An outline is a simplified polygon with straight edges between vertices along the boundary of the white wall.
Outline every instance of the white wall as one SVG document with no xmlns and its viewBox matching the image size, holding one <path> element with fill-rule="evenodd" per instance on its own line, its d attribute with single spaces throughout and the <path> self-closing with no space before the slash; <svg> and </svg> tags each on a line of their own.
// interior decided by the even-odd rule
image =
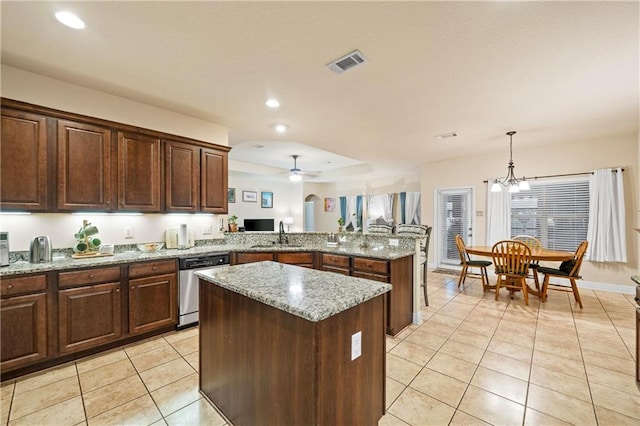
<svg viewBox="0 0 640 426">
<path fill-rule="evenodd" d="M 624 176 L 628 238 L 627 245 L 629 262 L 625 264 L 600 264 L 589 262 L 583 264 L 582 272 L 585 280 L 612 284 L 631 285 L 630 275 L 638 274 L 638 238 L 633 237 L 634 219 L 638 210 L 639 179 L 638 172 L 639 157 L 638 134 L 599 139 L 578 141 L 526 149 L 515 148 L 514 153 L 515 173 L 519 176 L 539 176 L 557 174 L 586 172 L 601 168 L 619 166 L 625 167 Z M 485 244 L 486 224 L 486 186 L 482 181 L 492 177 L 498 177 L 506 175 L 508 159 L 508 151 L 424 164 L 422 168 L 422 222 L 434 224 L 434 194 L 436 189 L 441 188 L 468 186 L 474 187 L 475 211 L 482 211 L 483 217 L 475 217 L 474 243 L 480 245 Z"/>
<path fill-rule="evenodd" d="M 228 146 L 228 128 L 209 122 L 112 95 L 83 87 L 4 65 L 2 64 L 0 93 L 2 97 L 89 116 L 141 127 L 222 145 Z"/>
<path fill-rule="evenodd" d="M 236 188 L 236 203 L 229 203 L 229 215 L 238 215 L 238 226 L 244 226 L 243 221 L 248 218 L 253 219 L 274 219 L 276 230 L 279 222 L 288 216 L 294 217 L 294 224 L 290 226 L 290 232 L 303 232 L 303 185 L 299 183 L 293 183 L 284 180 L 259 177 L 255 175 L 229 171 L 229 188 Z M 273 208 L 262 208 L 260 203 L 262 191 L 267 192 L 273 192 Z M 257 195 L 257 202 L 242 202 L 242 191 L 255 191 Z"/>
<path fill-rule="evenodd" d="M 338 226 L 337 220 L 340 216 L 339 196 L 337 194 L 336 183 L 304 183 L 304 199 L 312 195 L 316 195 L 319 199 L 314 206 L 314 223 L 316 232 L 337 232 Z M 331 198 L 335 199 L 335 208 L 333 212 L 324 212 L 324 204 L 325 198 Z"/>
</svg>

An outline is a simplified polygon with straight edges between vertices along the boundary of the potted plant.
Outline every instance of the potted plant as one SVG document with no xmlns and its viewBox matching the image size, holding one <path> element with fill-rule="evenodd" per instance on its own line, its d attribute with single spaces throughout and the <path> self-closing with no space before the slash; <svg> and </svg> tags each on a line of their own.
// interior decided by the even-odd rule
<svg viewBox="0 0 640 426">
<path fill-rule="evenodd" d="M 231 232 L 237 232 L 238 230 L 237 219 L 239 218 L 235 215 L 233 215 L 228 218 L 229 230 Z"/>
<path fill-rule="evenodd" d="M 339 225 L 338 232 L 342 233 L 341 232 L 343 231 L 344 221 L 344 220 L 341 216 L 337 221 Z"/>
</svg>

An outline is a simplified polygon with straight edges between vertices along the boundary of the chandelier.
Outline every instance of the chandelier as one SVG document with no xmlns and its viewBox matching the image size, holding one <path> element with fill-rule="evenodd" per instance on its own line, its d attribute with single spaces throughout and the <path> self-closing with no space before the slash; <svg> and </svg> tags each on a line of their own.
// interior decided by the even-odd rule
<svg viewBox="0 0 640 426">
<path fill-rule="evenodd" d="M 507 188 L 509 192 L 514 193 L 518 192 L 521 190 L 529 190 L 530 187 L 524 176 L 520 179 L 517 178 L 514 173 L 514 165 L 512 157 L 512 137 L 517 131 L 510 131 L 506 133 L 510 138 L 510 160 L 508 164 L 508 172 L 506 177 L 501 180 L 495 178 L 491 187 L 491 192 L 501 192 L 503 186 Z"/>
</svg>

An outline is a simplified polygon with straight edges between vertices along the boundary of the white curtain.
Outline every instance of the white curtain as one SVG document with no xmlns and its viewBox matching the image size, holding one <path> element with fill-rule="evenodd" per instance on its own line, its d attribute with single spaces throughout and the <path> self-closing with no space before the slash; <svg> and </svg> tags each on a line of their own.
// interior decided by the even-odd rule
<svg viewBox="0 0 640 426">
<path fill-rule="evenodd" d="M 346 196 L 346 211 L 345 228 L 351 224 L 354 230 L 357 230 L 357 196 Z"/>
<path fill-rule="evenodd" d="M 367 215 L 369 224 L 376 223 L 377 218 L 381 218 L 390 225 L 394 225 L 393 204 L 395 194 L 382 194 L 378 195 L 367 196 Z"/>
<path fill-rule="evenodd" d="M 421 224 L 421 192 L 406 192 L 405 205 L 405 224 Z"/>
<path fill-rule="evenodd" d="M 492 178 L 487 183 L 487 222 L 486 245 L 491 246 L 499 241 L 511 238 L 511 198 L 509 192 L 504 188 L 499 192 L 491 192 Z"/>
<path fill-rule="evenodd" d="M 590 178 L 589 185 L 589 220 L 587 238 L 589 243 L 587 255 L 590 261 L 603 262 L 627 262 L 625 227 L 625 205 L 622 169 L 618 168 L 615 173 L 612 169 L 602 169 L 594 171 Z"/>
</svg>

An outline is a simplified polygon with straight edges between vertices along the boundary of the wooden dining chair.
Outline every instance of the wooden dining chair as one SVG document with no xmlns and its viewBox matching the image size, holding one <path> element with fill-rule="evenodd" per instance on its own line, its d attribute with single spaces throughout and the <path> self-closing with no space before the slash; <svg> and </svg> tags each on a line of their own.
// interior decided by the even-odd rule
<svg viewBox="0 0 640 426">
<path fill-rule="evenodd" d="M 548 289 L 569 292 L 573 292 L 575 299 L 582 310 L 583 306 L 577 286 L 576 280 L 582 278 L 579 274 L 584 255 L 588 246 L 588 242 L 584 241 L 579 244 L 573 259 L 567 261 L 563 261 L 558 268 L 539 267 L 538 271 L 544 275 L 542 290 L 542 302 L 546 301 Z M 569 279 L 570 286 L 550 282 L 551 277 L 556 278 Z"/>
<path fill-rule="evenodd" d="M 496 274 L 498 278 L 495 291 L 495 300 L 498 301 L 500 288 L 505 287 L 510 289 L 511 297 L 513 298 L 515 290 L 522 290 L 525 303 L 528 306 L 528 288 L 526 283 L 526 279 L 529 272 L 529 265 L 531 261 L 531 249 L 525 244 L 519 241 L 507 240 L 496 242 L 492 248 L 492 256 Z"/>
<path fill-rule="evenodd" d="M 540 240 L 533 236 L 525 235 L 520 235 L 510 238 L 515 241 L 519 241 L 527 245 L 532 251 L 543 248 Z M 529 275 L 533 278 L 536 289 L 538 292 L 541 289 L 538 276 L 539 260 L 532 260 L 529 266 L 530 271 Z"/>
<path fill-rule="evenodd" d="M 489 288 L 489 280 L 486 268 L 492 264 L 490 261 L 476 260 L 471 260 L 466 250 L 464 241 L 461 235 L 456 235 L 455 239 L 460 258 L 460 264 L 462 267 L 458 283 L 458 289 L 465 281 L 467 276 L 478 278 L 482 280 L 483 291 L 487 291 Z M 480 274 L 470 272 L 468 268 L 476 267 L 480 269 Z"/>
</svg>

